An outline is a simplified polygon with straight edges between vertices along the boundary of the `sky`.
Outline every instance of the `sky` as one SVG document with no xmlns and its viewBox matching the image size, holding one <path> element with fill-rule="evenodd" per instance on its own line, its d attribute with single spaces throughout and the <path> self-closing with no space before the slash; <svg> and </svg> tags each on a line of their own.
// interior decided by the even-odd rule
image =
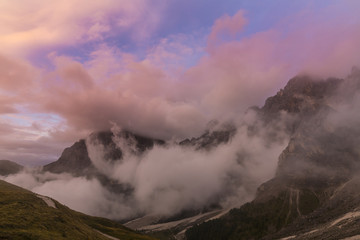
<svg viewBox="0 0 360 240">
<path fill-rule="evenodd" d="M 293 76 L 306 73 L 322 77 L 346 77 L 353 65 L 360 65 L 360 16 L 360 0 L 291 0 L 195 0 L 93 0 L 51 1 L 0 0 L 0 159 L 12 160 L 25 165 L 38 166 L 57 160 L 63 149 L 94 131 L 110 129 L 114 124 L 142 135 L 169 140 L 177 140 L 200 135 L 209 121 L 216 119 L 222 121 L 237 118 L 250 106 L 262 106 L 266 98 L 276 93 Z"/>
</svg>

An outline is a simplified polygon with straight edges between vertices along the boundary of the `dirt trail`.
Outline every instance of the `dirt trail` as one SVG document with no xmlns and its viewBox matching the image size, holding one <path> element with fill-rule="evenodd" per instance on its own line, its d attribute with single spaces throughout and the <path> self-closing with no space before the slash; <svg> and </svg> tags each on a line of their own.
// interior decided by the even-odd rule
<svg viewBox="0 0 360 240">
<path fill-rule="evenodd" d="M 94 229 L 95 231 L 108 238 L 112 240 L 121 240 L 119 238 L 113 237 L 104 233 L 101 232 L 101 231 Z"/>
<path fill-rule="evenodd" d="M 40 195 L 36 195 L 37 197 L 41 199 L 50 207 L 56 208 L 56 206 L 54 202 L 51 198 L 44 196 Z"/>
</svg>

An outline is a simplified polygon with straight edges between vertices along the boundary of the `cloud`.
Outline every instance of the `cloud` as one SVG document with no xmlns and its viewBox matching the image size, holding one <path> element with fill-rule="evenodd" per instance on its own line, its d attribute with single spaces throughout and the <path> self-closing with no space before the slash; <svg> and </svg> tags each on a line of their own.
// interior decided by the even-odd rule
<svg viewBox="0 0 360 240">
<path fill-rule="evenodd" d="M 247 22 L 246 18 L 244 16 L 244 11 L 240 10 L 235 15 L 231 17 L 227 15 L 223 16 L 215 21 L 208 38 L 208 45 L 209 49 L 213 48 L 215 45 L 221 43 L 222 38 L 230 37 L 231 38 L 235 38 L 237 33 L 238 35 L 243 29 Z"/>
<path fill-rule="evenodd" d="M 257 132 L 248 133 L 248 123 L 243 122 L 238 125 L 237 132 L 230 142 L 219 145 L 210 150 L 197 150 L 193 147 L 183 147 L 170 142 L 164 146 L 157 146 L 141 155 L 133 153 L 130 139 L 126 140 L 120 136 L 113 139 L 117 146 L 122 148 L 123 158 L 110 162 L 104 159 L 106 153 L 102 145 L 90 137 L 86 142 L 91 160 L 96 168 L 113 182 L 129 185 L 133 192 L 121 193 L 111 192 L 96 179 L 89 179 L 62 174 L 43 173 L 36 170 L 27 170 L 16 175 L 9 175 L 5 180 L 29 189 L 38 193 L 49 196 L 72 208 L 89 214 L 117 219 L 126 219 L 145 214 L 153 214 L 163 216 L 170 216 L 185 210 L 198 210 L 214 204 L 219 204 L 224 207 L 232 207 L 237 206 L 253 198 L 259 184 L 269 179 L 274 175 L 278 156 L 286 145 L 288 137 L 281 125 L 277 132 L 273 133 L 271 128 L 264 127 L 262 122 L 258 120 L 255 112 L 250 111 L 246 117 L 250 125 L 256 125 Z M 119 128 L 113 128 L 114 133 L 118 132 Z M 278 138 L 269 139 L 275 134 Z"/>
<path fill-rule="evenodd" d="M 0 4 L 0 43 L 3 47 L 2 51 L 23 56 L 28 54 L 37 49 L 50 48 L 58 46 L 67 46 L 92 41 L 97 41 L 115 34 L 119 34 L 124 36 L 130 35 L 132 40 L 141 41 L 148 38 L 156 27 L 160 19 L 159 11 L 161 11 L 162 5 L 158 0 L 153 6 L 150 2 L 144 0 L 124 1 L 105 0 L 88 2 L 83 0 L 78 0 L 70 2 L 61 1 L 53 3 L 42 0 L 38 0 L 30 2 L 22 0 L 14 1 L 2 1 Z M 155 4 L 157 8 L 153 7 Z"/>
<path fill-rule="evenodd" d="M 346 81 L 338 94 L 329 99 L 324 99 L 333 109 L 328 112 L 321 111 L 311 119 L 301 123 L 301 127 L 290 138 L 287 128 L 300 120 L 282 112 L 276 121 L 265 123 L 259 119 L 256 111 L 250 110 L 236 122 L 237 132 L 228 143 L 219 145 L 209 150 L 199 150 L 194 147 L 183 147 L 171 142 L 164 146 L 157 146 L 141 155 L 132 153 L 134 143 L 117 135 L 113 140 L 123 152 L 123 159 L 111 162 L 105 159 L 104 146 L 90 138 L 86 142 L 90 158 L 95 167 L 114 182 L 129 185 L 134 191 L 130 193 L 112 193 L 95 179 L 75 178 L 67 174 L 54 174 L 29 171 L 7 177 L 4 179 L 44 195 L 48 195 L 75 209 L 89 214 L 118 219 L 128 219 L 144 214 L 153 214 L 163 216 L 169 216 L 185 210 L 201 209 L 215 203 L 225 208 L 238 206 L 253 199 L 258 186 L 274 176 L 280 154 L 288 144 L 295 141 L 306 151 L 297 151 L 287 157 L 285 167 L 292 175 L 307 172 L 310 168 L 314 177 L 332 176 L 344 170 L 357 174 L 358 167 L 359 118 L 358 107 L 359 97 L 356 92 L 359 81 L 359 76 Z M 115 125 L 112 130 L 116 135 L 121 130 Z M 328 161 L 316 161 L 319 156 Z M 221 129 L 220 125 L 213 128 Z M 321 119 L 321 127 L 318 126 Z"/>
<path fill-rule="evenodd" d="M 56 113 L 66 119 L 69 125 L 79 129 L 92 130 L 102 130 L 111 128 L 110 122 L 116 122 L 124 128 L 147 135 L 160 138 L 169 138 L 175 130 L 179 133 L 184 132 L 179 136 L 184 137 L 196 129 L 206 124 L 206 120 L 198 109 L 185 101 L 177 101 L 171 100 L 171 93 L 175 90 L 172 82 L 168 81 L 168 77 L 164 71 L 147 60 L 135 61 L 127 55 L 122 57 L 123 69 L 112 73 L 107 79 L 95 78 L 91 74 L 98 77 L 106 75 L 101 59 L 106 58 L 109 62 L 117 58 L 95 54 L 95 58 L 84 65 L 74 60 L 62 57 L 54 57 L 54 62 L 57 66 L 54 72 L 50 73 L 46 88 L 39 96 L 39 99 L 47 99 L 38 105 L 43 111 Z M 84 66 L 89 66 L 88 70 Z M 200 133 L 200 129 L 195 132 Z"/>
<path fill-rule="evenodd" d="M 0 123 L 0 130 L 2 133 L 0 140 L 1 148 L 0 146 L 1 155 L 1 159 L 9 159 L 23 165 L 28 166 L 37 166 L 46 164 L 50 161 L 54 161 L 58 159 L 63 149 L 68 146 L 68 141 L 65 142 L 60 139 L 56 139 L 56 141 L 48 136 L 39 137 L 39 132 L 44 132 L 32 127 L 20 127 L 3 123 Z"/>
<path fill-rule="evenodd" d="M 1 88 L 0 89 L 3 93 L 10 92 L 10 93 L 15 92 L 20 92 L 25 90 L 18 87 L 20 86 L 27 86 L 27 89 L 34 87 L 34 76 L 39 73 L 28 63 L 19 59 L 10 58 L 0 54 L 0 84 Z"/>
<path fill-rule="evenodd" d="M 16 100 L 14 98 L 10 97 L 0 97 L 0 114 L 16 113 L 17 111 L 13 105 Z"/>
<path fill-rule="evenodd" d="M 119 4 L 109 0 L 89 3 L 79 0 L 72 4 L 60 2 L 55 4 L 39 1 L 31 4 L 23 2 L 23 8 L 17 8 L 11 3 L 2 3 L 1 23 L 5 25 L 0 35 L 0 42 L 8 52 L 20 52 L 24 49 L 33 49 L 51 45 L 54 49 L 63 44 L 80 48 L 84 42 L 96 41 L 85 59 L 58 53 L 52 49 L 49 55 L 50 67 L 40 69 L 25 60 L 3 55 L 0 59 L 1 92 L 7 92 L 0 99 L 2 112 L 28 116 L 33 113 L 59 117 L 45 130 L 50 139 L 59 136 L 72 142 L 92 131 L 109 129 L 112 121 L 124 128 L 147 136 L 166 139 L 175 138 L 179 139 L 200 135 L 206 123 L 214 119 L 222 120 L 237 119 L 250 106 L 263 104 L 265 99 L 275 93 L 292 77 L 302 71 L 326 77 L 330 75 L 344 77 L 352 65 L 360 63 L 360 51 L 357 46 L 360 41 L 359 23 L 356 10 L 357 1 L 343 1 L 315 11 L 300 11 L 298 15 L 290 16 L 268 29 L 245 35 L 244 27 L 251 28 L 251 19 L 246 19 L 246 14 L 242 9 L 232 16 L 226 15 L 215 21 L 207 36 L 189 35 L 182 34 L 167 36 L 149 48 L 146 56 L 139 58 L 136 54 L 118 47 L 105 39 L 111 39 L 112 34 L 129 35 L 140 40 L 153 31 L 161 19 L 162 6 L 154 12 L 146 1 L 135 1 Z M 16 38 L 17 34 L 28 36 L 12 43 L 5 41 L 7 37 Z M 138 35 L 134 32 L 145 22 L 146 23 Z M 18 20 L 20 15 L 26 16 L 28 21 Z M 33 31 L 46 31 L 40 35 L 33 35 Z M 55 37 L 49 40 L 46 36 L 53 32 Z M 69 8 L 77 4 L 84 6 L 80 8 Z M 45 122 L 38 122 L 39 127 Z"/>
<path fill-rule="evenodd" d="M 223 32 L 240 32 L 246 21 L 241 10 L 233 17 L 226 16 L 216 21 L 209 36 L 208 44 L 206 49 L 208 54 L 186 72 L 183 83 L 186 87 L 184 95 L 195 99 L 200 95 L 201 109 L 213 116 L 235 115 L 252 105 L 262 105 L 264 100 L 286 84 L 286 81 L 297 74 L 305 72 L 323 77 L 333 76 L 338 77 L 344 77 L 349 72 L 352 65 L 360 64 L 360 53 L 357 47 L 360 35 L 359 21 L 353 18 L 356 14 L 351 8 L 357 2 L 349 2 L 340 8 L 336 8 L 336 4 L 320 11 L 320 13 L 308 12 L 302 12 L 269 29 L 246 36 L 231 36 L 231 34 L 225 38 L 219 40 L 218 35 Z M 344 9 L 350 10 L 345 13 Z M 217 44 L 212 43 L 217 40 Z"/>
</svg>

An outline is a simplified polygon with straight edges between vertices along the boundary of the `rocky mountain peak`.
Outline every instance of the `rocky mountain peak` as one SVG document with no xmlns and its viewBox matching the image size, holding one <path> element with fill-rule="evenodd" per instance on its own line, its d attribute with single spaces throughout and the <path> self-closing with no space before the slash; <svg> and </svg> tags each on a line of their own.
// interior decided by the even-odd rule
<svg viewBox="0 0 360 240">
<path fill-rule="evenodd" d="M 309 76 L 303 75 L 305 76 L 298 76 L 290 79 L 286 86 L 282 89 L 274 96 L 270 97 L 266 100 L 265 104 L 262 108 L 262 111 L 266 114 L 270 115 L 278 113 L 280 111 L 285 111 L 289 113 L 300 113 L 304 115 L 312 114 L 318 110 L 324 105 L 326 104 L 326 98 L 331 95 L 339 86 L 342 81 L 341 79 L 331 78 L 325 80 L 317 79 Z"/>
</svg>

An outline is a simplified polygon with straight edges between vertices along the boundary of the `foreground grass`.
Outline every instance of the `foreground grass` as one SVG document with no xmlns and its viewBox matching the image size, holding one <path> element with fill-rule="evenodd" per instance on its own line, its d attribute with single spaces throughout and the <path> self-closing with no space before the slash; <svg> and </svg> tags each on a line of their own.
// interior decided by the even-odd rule
<svg viewBox="0 0 360 240">
<path fill-rule="evenodd" d="M 0 240 L 11 239 L 11 240 L 34 239 L 42 240 L 55 239 L 71 239 L 75 240 L 80 239 L 90 239 L 108 240 L 109 238 L 99 233 L 98 231 L 123 240 L 155 240 L 153 238 L 139 234 L 125 227 L 120 224 L 107 219 L 89 216 L 72 210 L 65 206 L 55 201 L 56 208 L 50 207 L 41 199 L 31 192 L 1 180 L 0 181 Z"/>
</svg>

